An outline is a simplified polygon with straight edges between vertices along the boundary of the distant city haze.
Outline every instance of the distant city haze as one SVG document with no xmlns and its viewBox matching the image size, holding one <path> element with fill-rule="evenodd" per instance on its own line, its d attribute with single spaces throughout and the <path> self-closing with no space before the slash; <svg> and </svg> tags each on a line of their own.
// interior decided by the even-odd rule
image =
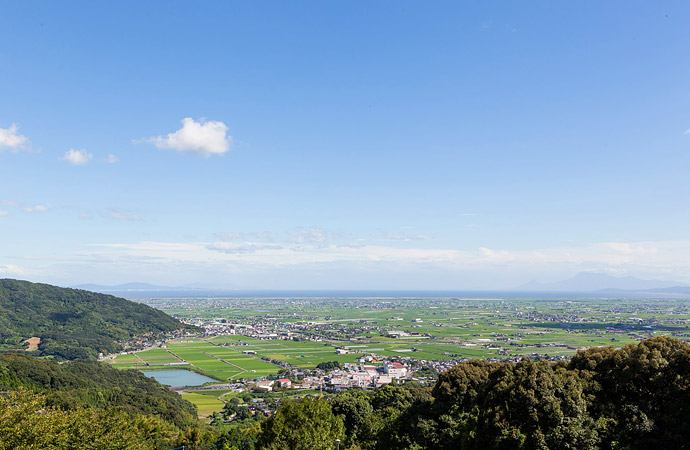
<svg viewBox="0 0 690 450">
<path fill-rule="evenodd" d="M 690 283 L 690 57 L 690 2 L 628 4 L 620 2 L 467 3 L 233 2 L 170 4 L 156 2 L 58 3 L 7 2 L 0 13 L 0 242 L 0 276 L 70 286 L 89 284 L 109 286 L 140 281 L 160 286 L 229 290 L 533 290 L 666 289 Z M 620 281 L 585 278 L 562 284 L 580 273 L 606 275 Z"/>
</svg>

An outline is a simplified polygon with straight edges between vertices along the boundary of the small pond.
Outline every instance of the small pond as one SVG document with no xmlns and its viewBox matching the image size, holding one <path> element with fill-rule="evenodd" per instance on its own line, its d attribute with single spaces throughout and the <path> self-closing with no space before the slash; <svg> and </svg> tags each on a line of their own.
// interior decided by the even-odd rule
<svg viewBox="0 0 690 450">
<path fill-rule="evenodd" d="M 216 382 L 217 380 L 186 370 L 181 370 L 168 370 L 146 371 L 141 371 L 145 376 L 153 378 L 161 384 L 171 386 L 199 386 L 209 382 Z"/>
</svg>

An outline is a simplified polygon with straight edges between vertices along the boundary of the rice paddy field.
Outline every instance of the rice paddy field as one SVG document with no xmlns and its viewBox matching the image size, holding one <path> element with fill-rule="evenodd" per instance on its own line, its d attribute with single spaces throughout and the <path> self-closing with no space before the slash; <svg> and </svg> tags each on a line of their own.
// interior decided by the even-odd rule
<svg viewBox="0 0 690 450">
<path fill-rule="evenodd" d="M 579 348 L 608 345 L 620 346 L 653 336 L 671 335 L 683 338 L 690 337 L 690 302 L 684 299 L 650 299 L 526 298 L 467 299 L 445 298 L 436 299 L 364 298 L 261 298 L 213 299 L 167 299 L 151 300 L 151 305 L 182 318 L 193 318 L 206 324 L 233 323 L 240 334 L 211 336 L 167 342 L 165 347 L 119 356 L 113 362 L 116 367 L 131 368 L 147 365 L 154 368 L 173 363 L 187 363 L 195 370 L 220 380 L 250 379 L 276 373 L 281 367 L 261 359 L 268 358 L 308 370 L 325 361 L 354 362 L 363 354 L 429 360 L 472 358 L 498 359 L 540 356 L 553 357 L 573 355 Z M 290 339 L 259 339 L 247 335 L 259 336 L 263 333 L 289 335 Z M 350 354 L 336 354 L 336 347 L 347 348 Z M 242 351 L 253 351 L 257 354 L 247 355 Z"/>
<path fill-rule="evenodd" d="M 189 401 L 197 406 L 198 416 L 201 418 L 206 418 L 214 412 L 222 410 L 225 403 L 216 397 L 199 393 L 195 391 L 196 392 L 186 392 L 181 394 L 183 398 Z"/>
<path fill-rule="evenodd" d="M 146 367 L 147 370 L 158 369 L 171 369 L 164 364 L 173 363 L 177 365 L 181 363 L 187 363 L 187 365 L 178 368 L 190 368 L 221 381 L 230 381 L 242 378 L 248 379 L 266 376 L 277 372 L 278 366 L 264 361 L 257 357 L 241 353 L 243 348 L 225 347 L 217 345 L 206 339 L 186 339 L 179 341 L 168 341 L 165 349 L 157 348 L 138 352 L 134 354 L 119 355 L 113 362 L 114 366 L 122 369 Z M 142 361 L 150 365 L 145 366 Z"/>
</svg>

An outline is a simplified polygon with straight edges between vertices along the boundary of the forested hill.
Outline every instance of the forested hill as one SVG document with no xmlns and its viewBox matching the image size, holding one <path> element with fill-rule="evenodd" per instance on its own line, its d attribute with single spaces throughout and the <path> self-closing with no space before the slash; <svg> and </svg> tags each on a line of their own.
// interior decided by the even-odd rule
<svg viewBox="0 0 690 450">
<path fill-rule="evenodd" d="M 14 349 L 24 347 L 23 341 L 34 336 L 41 339 L 38 349 L 39 355 L 51 355 L 65 359 L 95 359 L 100 352 L 111 352 L 119 350 L 118 340 L 127 340 L 133 337 L 172 331 L 185 327 L 180 322 L 158 310 L 114 296 L 11 279 L 0 279 L 0 349 Z"/>
</svg>

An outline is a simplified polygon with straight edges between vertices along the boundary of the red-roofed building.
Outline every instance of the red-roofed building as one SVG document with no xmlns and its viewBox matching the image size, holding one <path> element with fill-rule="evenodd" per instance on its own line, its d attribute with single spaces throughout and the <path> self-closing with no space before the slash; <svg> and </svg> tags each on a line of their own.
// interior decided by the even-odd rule
<svg viewBox="0 0 690 450">
<path fill-rule="evenodd" d="M 384 365 L 384 370 L 386 374 L 393 378 L 401 378 L 407 376 L 407 369 L 400 363 L 395 362 L 393 363 L 388 363 Z"/>
<path fill-rule="evenodd" d="M 277 379 L 279 387 L 284 388 L 290 388 L 291 386 L 291 380 L 287 379 Z"/>
</svg>

